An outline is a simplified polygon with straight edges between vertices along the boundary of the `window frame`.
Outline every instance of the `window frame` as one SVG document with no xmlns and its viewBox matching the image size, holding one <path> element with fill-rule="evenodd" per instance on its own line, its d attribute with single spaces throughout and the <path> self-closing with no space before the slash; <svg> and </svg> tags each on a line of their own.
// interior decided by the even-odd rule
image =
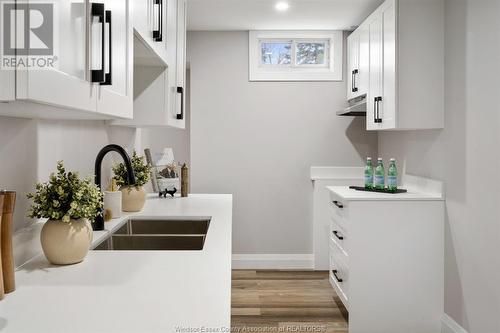
<svg viewBox="0 0 500 333">
<path fill-rule="evenodd" d="M 343 77 L 343 31 L 249 31 L 249 81 L 342 81 Z M 297 47 L 298 43 L 316 42 L 314 41 L 329 42 L 329 48 L 324 57 L 328 59 L 326 65 L 316 65 L 312 64 L 296 65 Z M 261 44 L 272 41 L 281 42 L 291 42 L 292 46 L 291 55 L 291 65 L 268 65 L 262 64 L 262 58 Z"/>
</svg>

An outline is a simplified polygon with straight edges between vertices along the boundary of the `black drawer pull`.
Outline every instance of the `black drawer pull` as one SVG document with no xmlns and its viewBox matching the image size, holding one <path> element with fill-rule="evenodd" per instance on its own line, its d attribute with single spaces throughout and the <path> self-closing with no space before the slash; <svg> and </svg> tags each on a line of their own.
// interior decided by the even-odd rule
<svg viewBox="0 0 500 333">
<path fill-rule="evenodd" d="M 92 67 L 90 71 L 91 77 L 91 83 L 100 83 L 105 81 L 105 22 L 105 9 L 104 4 L 100 3 L 91 3 L 91 8 L 90 21 L 94 17 L 98 17 L 98 21 L 101 25 L 101 69 L 92 69 Z"/>
<path fill-rule="evenodd" d="M 158 6 L 158 24 L 157 28 L 159 29 L 153 29 L 153 38 L 155 42 L 162 42 L 163 38 L 163 0 L 154 0 L 153 2 L 153 6 Z"/>
<path fill-rule="evenodd" d="M 342 279 L 337 276 L 338 272 L 337 270 L 332 270 L 332 272 L 337 282 L 342 283 L 343 281 L 343 279 Z"/>
<path fill-rule="evenodd" d="M 112 13 L 110 10 L 106 10 L 105 13 L 105 23 L 109 23 L 109 35 L 108 42 L 109 48 L 108 52 L 109 64 L 109 72 L 104 74 L 104 82 L 101 82 L 100 85 L 112 85 L 112 59 L 113 55 L 112 50 Z"/>
<path fill-rule="evenodd" d="M 333 201 L 333 204 L 337 206 L 337 207 L 341 209 L 345 207 L 338 201 Z"/>
<path fill-rule="evenodd" d="M 345 238 L 342 236 L 340 236 L 338 231 L 334 231 L 332 232 L 336 237 L 337 238 L 340 240 L 342 240 Z"/>
<path fill-rule="evenodd" d="M 380 103 L 383 99 L 382 96 L 380 96 L 375 98 L 376 110 L 376 116 L 375 123 L 382 123 L 383 121 L 382 117 L 381 119 L 380 116 Z"/>
<path fill-rule="evenodd" d="M 356 76 L 359 72 L 358 69 L 356 69 L 352 71 L 352 92 L 357 92 L 358 90 L 356 80 Z"/>
<path fill-rule="evenodd" d="M 181 101 L 181 108 L 180 113 L 176 115 L 176 117 L 179 121 L 180 120 L 184 119 L 184 88 L 180 86 L 176 90 L 178 94 L 182 94 L 180 95 Z"/>
</svg>

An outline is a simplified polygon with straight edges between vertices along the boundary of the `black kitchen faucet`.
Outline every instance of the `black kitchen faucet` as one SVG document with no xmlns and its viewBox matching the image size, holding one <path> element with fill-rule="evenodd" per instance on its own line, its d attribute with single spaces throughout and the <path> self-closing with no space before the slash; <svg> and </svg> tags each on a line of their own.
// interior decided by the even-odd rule
<svg viewBox="0 0 500 333">
<path fill-rule="evenodd" d="M 95 165 L 95 184 L 99 186 L 102 191 L 101 184 L 101 174 L 102 162 L 107 153 L 114 151 L 120 154 L 124 161 L 127 172 L 127 181 L 128 185 L 135 185 L 136 181 L 134 172 L 132 166 L 130 157 L 127 153 L 124 148 L 118 145 L 114 144 L 110 144 L 101 149 L 96 158 Z M 102 208 L 101 210 L 101 214 L 95 218 L 93 225 L 93 230 L 98 231 L 104 230 L 104 216 Z"/>
</svg>

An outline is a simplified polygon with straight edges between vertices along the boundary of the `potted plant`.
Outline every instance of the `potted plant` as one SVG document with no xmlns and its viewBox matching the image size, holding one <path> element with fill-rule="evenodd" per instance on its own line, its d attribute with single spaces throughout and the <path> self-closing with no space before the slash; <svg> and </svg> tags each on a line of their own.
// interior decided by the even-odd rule
<svg viewBox="0 0 500 333">
<path fill-rule="evenodd" d="M 102 194 L 98 187 L 93 183 L 92 178 L 81 179 L 77 172 L 67 172 L 61 160 L 57 165 L 57 174 L 51 174 L 48 183 L 37 183 L 35 193 L 30 193 L 26 196 L 33 201 L 28 216 L 32 218 L 48 218 L 41 231 L 41 243 L 44 254 L 51 263 L 61 265 L 74 264 L 82 261 L 88 253 L 93 234 L 91 223 L 101 212 L 103 201 Z"/>
<path fill-rule="evenodd" d="M 136 183 L 133 185 L 128 185 L 127 180 L 127 171 L 123 162 L 113 166 L 114 178 L 122 193 L 122 210 L 126 212 L 139 212 L 144 206 L 146 198 L 146 192 L 143 187 L 149 180 L 151 169 L 150 165 L 145 162 L 145 158 L 142 156 L 138 156 L 134 150 L 131 160 L 132 168 L 135 175 Z"/>
</svg>

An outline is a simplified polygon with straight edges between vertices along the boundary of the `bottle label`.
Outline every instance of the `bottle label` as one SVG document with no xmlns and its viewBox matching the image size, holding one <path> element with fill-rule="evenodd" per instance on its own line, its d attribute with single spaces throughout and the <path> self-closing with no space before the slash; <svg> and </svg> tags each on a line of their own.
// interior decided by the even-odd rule
<svg viewBox="0 0 500 333">
<path fill-rule="evenodd" d="M 373 175 L 365 175 L 364 179 L 365 183 L 365 185 L 373 185 Z"/>
<path fill-rule="evenodd" d="M 387 182 L 389 187 L 396 187 L 397 185 L 397 176 L 388 176 L 387 178 Z"/>
<path fill-rule="evenodd" d="M 375 175 L 374 179 L 375 181 L 375 185 L 378 186 L 382 186 L 386 185 L 384 183 L 384 176 L 379 175 Z"/>
</svg>

